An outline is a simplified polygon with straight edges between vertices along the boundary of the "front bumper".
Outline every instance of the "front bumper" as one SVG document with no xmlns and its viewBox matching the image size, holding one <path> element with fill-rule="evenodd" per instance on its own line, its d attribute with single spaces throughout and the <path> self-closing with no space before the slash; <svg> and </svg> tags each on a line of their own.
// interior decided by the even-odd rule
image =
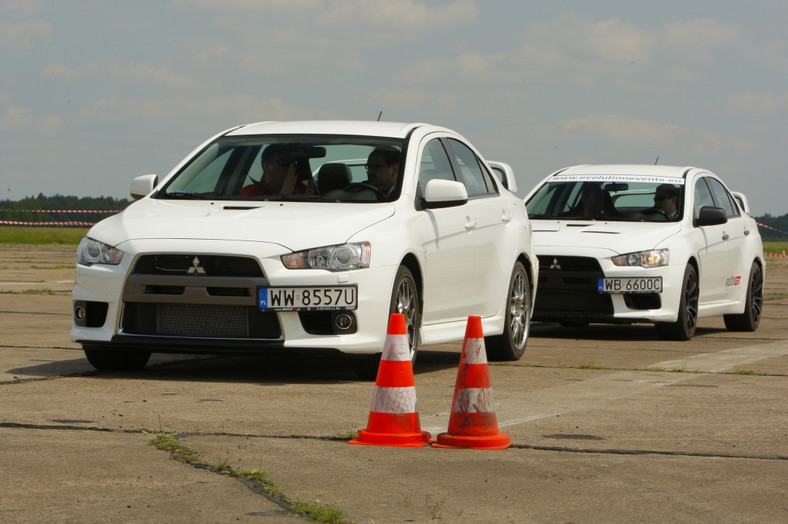
<svg viewBox="0 0 788 524">
<path fill-rule="evenodd" d="M 677 317 L 684 266 L 672 265 L 658 268 L 624 267 L 615 266 L 609 258 L 598 258 L 591 256 L 578 256 L 575 251 L 572 255 L 559 252 L 539 253 L 539 281 L 533 320 L 546 321 L 596 323 L 674 322 Z M 598 288 L 598 279 L 616 277 L 646 277 L 661 276 L 663 281 L 663 293 L 629 293 L 617 294 L 599 293 Z"/>
</svg>

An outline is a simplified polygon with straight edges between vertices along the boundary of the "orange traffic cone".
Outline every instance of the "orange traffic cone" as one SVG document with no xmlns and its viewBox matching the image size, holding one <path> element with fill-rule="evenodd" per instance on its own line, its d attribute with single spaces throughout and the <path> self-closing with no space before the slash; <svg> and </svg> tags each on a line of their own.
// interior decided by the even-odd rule
<svg viewBox="0 0 788 524">
<path fill-rule="evenodd" d="M 429 433 L 420 429 L 419 415 L 416 409 L 416 397 L 414 376 L 410 358 L 407 331 L 404 315 L 391 313 L 387 334 L 377 375 L 369 417 L 366 430 L 358 430 L 357 438 L 349 441 L 350 444 L 358 444 L 405 447 L 421 447 L 428 444 L 430 437 Z"/>
<path fill-rule="evenodd" d="M 439 447 L 479 449 L 505 449 L 512 445 L 508 435 L 499 433 L 496 415 L 494 411 L 491 384 L 481 324 L 481 316 L 469 316 L 459 366 L 448 431 L 437 436 L 437 442 L 432 446 Z"/>
</svg>

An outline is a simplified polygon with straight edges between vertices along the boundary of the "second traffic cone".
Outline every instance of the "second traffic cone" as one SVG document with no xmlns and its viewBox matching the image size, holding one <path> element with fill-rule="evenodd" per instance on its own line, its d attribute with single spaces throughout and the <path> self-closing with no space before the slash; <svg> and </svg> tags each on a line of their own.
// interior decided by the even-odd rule
<svg viewBox="0 0 788 524">
<path fill-rule="evenodd" d="M 508 435 L 499 433 L 496 414 L 494 410 L 490 377 L 481 324 L 481 316 L 469 316 L 461 355 L 448 430 L 448 432 L 439 434 L 434 447 L 481 449 L 505 449 L 512 445 Z"/>
<path fill-rule="evenodd" d="M 356 439 L 350 440 L 349 444 L 358 444 L 405 447 L 422 447 L 427 445 L 430 439 L 429 433 L 420 429 L 419 415 L 416 409 L 415 383 L 410 354 L 406 323 L 403 314 L 391 314 L 386 338 L 377 375 L 367 426 L 365 430 L 359 430 Z"/>
</svg>

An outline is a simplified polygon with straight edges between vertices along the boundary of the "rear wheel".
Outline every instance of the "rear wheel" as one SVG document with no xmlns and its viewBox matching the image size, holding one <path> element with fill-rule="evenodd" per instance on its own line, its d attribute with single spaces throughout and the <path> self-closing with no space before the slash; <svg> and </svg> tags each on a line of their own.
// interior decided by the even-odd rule
<svg viewBox="0 0 788 524">
<path fill-rule="evenodd" d="M 524 354 L 530 329 L 530 315 L 531 297 L 530 286 L 527 273 L 522 263 L 518 261 L 514 266 L 510 280 L 507 297 L 504 330 L 501 335 L 485 337 L 485 345 L 489 361 L 512 361 L 517 360 Z"/>
<path fill-rule="evenodd" d="M 421 316 L 419 292 L 416 282 L 410 270 L 406 266 L 402 266 L 398 269 L 395 279 L 390 302 L 389 314 L 398 313 L 404 315 L 407 332 L 411 363 L 415 364 L 416 356 L 419 343 L 419 331 L 421 323 Z M 354 369 L 359 377 L 366 380 L 376 380 L 381 354 L 376 354 L 354 359 Z"/>
<path fill-rule="evenodd" d="M 724 315 L 724 322 L 727 329 L 731 331 L 754 331 L 758 328 L 761 316 L 763 303 L 763 275 L 760 267 L 757 263 L 753 263 L 750 271 L 744 312 L 741 314 L 732 314 Z"/>
<path fill-rule="evenodd" d="M 658 337 L 665 340 L 678 340 L 685 341 L 690 339 L 694 336 L 696 328 L 698 316 L 699 289 L 697 272 L 692 264 L 688 264 L 685 271 L 678 311 L 678 317 L 676 321 L 671 323 L 657 323 L 655 326 Z"/>
<path fill-rule="evenodd" d="M 134 371 L 143 369 L 146 365 L 151 355 L 151 352 L 122 349 L 104 349 L 92 347 L 90 348 L 83 348 L 87 359 L 92 366 L 99 370 L 103 370 Z"/>
</svg>

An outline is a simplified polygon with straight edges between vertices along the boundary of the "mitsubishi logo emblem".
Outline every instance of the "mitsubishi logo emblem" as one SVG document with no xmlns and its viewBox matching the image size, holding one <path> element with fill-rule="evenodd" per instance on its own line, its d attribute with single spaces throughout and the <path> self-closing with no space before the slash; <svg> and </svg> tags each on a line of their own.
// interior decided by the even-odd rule
<svg viewBox="0 0 788 524">
<path fill-rule="evenodd" d="M 196 255 L 192 262 L 192 266 L 188 270 L 188 274 L 199 274 L 203 275 L 207 273 L 204 268 L 203 268 L 199 259 Z"/>
<path fill-rule="evenodd" d="M 559 263 L 557 258 L 554 258 L 550 266 L 549 267 L 550 270 L 560 270 L 562 269 L 560 264 Z"/>
</svg>

